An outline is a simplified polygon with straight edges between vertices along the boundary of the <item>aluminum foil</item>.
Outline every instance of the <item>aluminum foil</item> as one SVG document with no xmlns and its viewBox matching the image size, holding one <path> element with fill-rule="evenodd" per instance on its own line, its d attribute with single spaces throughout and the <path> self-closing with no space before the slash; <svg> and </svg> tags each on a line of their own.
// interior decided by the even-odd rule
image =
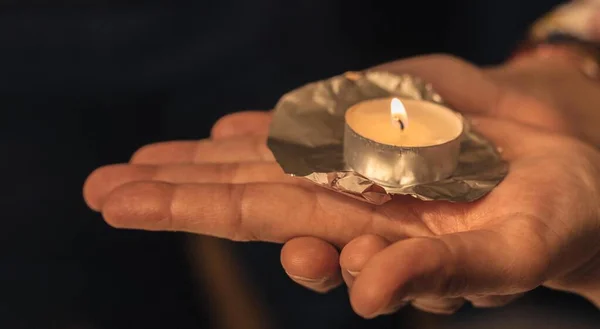
<svg viewBox="0 0 600 329">
<path fill-rule="evenodd" d="M 508 164 L 502 159 L 495 146 L 467 125 L 461 145 L 458 167 L 449 178 L 436 182 L 419 185 L 396 187 L 382 186 L 351 170 L 344 161 L 343 148 L 345 121 L 344 116 L 347 109 L 356 103 L 375 98 L 395 97 L 423 100 L 444 104 L 441 96 L 432 89 L 431 85 L 416 77 L 408 75 L 398 75 L 387 72 L 351 72 L 325 80 L 311 83 L 284 95 L 275 107 L 273 121 L 270 128 L 268 146 L 279 164 L 287 174 L 303 177 L 321 186 L 373 204 L 382 204 L 390 200 L 394 194 L 409 195 L 422 200 L 444 200 L 454 202 L 472 202 L 484 196 L 500 183 L 508 172 Z"/>
</svg>

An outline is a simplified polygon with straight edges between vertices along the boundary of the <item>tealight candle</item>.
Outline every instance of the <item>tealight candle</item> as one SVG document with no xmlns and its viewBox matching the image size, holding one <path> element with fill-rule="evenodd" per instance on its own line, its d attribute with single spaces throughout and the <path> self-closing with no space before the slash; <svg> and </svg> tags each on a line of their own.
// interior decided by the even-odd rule
<svg viewBox="0 0 600 329">
<path fill-rule="evenodd" d="M 463 121 L 461 116 L 446 107 L 432 102 L 409 99 L 386 98 L 366 101 L 356 104 L 347 110 L 345 116 L 346 123 L 344 141 L 344 157 L 348 166 L 358 173 L 380 184 L 395 187 L 426 183 L 443 179 L 451 175 L 457 167 L 460 148 L 460 138 L 463 132 Z"/>
</svg>

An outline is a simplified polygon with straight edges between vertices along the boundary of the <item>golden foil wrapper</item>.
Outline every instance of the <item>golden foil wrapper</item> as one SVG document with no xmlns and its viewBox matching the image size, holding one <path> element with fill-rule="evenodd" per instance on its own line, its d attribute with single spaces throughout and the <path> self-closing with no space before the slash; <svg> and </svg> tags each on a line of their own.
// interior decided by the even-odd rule
<svg viewBox="0 0 600 329">
<path fill-rule="evenodd" d="M 422 200 L 444 200 L 454 202 L 472 202 L 484 196 L 497 186 L 508 173 L 508 165 L 501 157 L 494 145 L 467 126 L 461 144 L 458 166 L 451 176 L 442 180 L 425 184 L 393 187 L 380 185 L 351 170 L 344 160 L 344 148 L 345 112 L 354 104 L 371 99 L 390 97 L 407 98 L 434 102 L 447 106 L 430 85 L 419 78 L 408 75 L 398 75 L 386 72 L 352 72 L 309 84 L 284 95 L 276 105 L 268 139 L 268 146 L 279 164 L 287 174 L 302 177 L 324 187 L 373 204 L 382 204 L 390 200 L 393 195 L 409 195 Z"/>
</svg>

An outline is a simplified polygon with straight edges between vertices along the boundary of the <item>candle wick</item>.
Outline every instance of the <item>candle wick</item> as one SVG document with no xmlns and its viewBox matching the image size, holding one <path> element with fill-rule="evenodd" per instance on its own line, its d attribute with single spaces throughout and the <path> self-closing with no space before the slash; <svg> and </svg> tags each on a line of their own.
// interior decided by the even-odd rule
<svg viewBox="0 0 600 329">
<path fill-rule="evenodd" d="M 405 126 L 402 120 L 400 119 L 397 120 L 402 131 L 403 130 L 405 129 Z"/>
</svg>

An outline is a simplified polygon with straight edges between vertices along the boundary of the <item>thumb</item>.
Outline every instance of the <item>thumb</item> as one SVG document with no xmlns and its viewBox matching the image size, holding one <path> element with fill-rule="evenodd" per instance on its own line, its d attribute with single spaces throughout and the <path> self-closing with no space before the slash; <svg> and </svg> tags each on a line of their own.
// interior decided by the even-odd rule
<svg viewBox="0 0 600 329">
<path fill-rule="evenodd" d="M 558 129 L 562 130 L 566 129 L 564 119 L 559 113 L 545 102 L 505 83 L 499 83 L 498 75 L 510 75 L 512 68 L 507 66 L 498 67 L 492 70 L 483 70 L 468 62 L 453 56 L 436 54 L 405 59 L 383 64 L 370 70 L 380 70 L 398 73 L 405 73 L 417 76 L 432 84 L 433 88 L 444 98 L 445 102 L 452 106 L 461 112 L 472 115 L 482 115 L 511 120 L 539 128 L 554 130 Z"/>
<path fill-rule="evenodd" d="M 408 301 L 418 298 L 451 298 L 471 295 L 504 294 L 514 294 L 532 289 L 541 284 L 548 264 L 544 242 L 527 234 L 527 225 L 521 225 L 524 230 L 511 236 L 495 230 L 483 230 L 464 232 L 434 237 L 412 238 L 397 242 L 371 258 L 355 281 L 350 297 L 353 308 L 359 315 L 369 318 L 379 315 L 390 306 L 403 300 Z"/>
</svg>

